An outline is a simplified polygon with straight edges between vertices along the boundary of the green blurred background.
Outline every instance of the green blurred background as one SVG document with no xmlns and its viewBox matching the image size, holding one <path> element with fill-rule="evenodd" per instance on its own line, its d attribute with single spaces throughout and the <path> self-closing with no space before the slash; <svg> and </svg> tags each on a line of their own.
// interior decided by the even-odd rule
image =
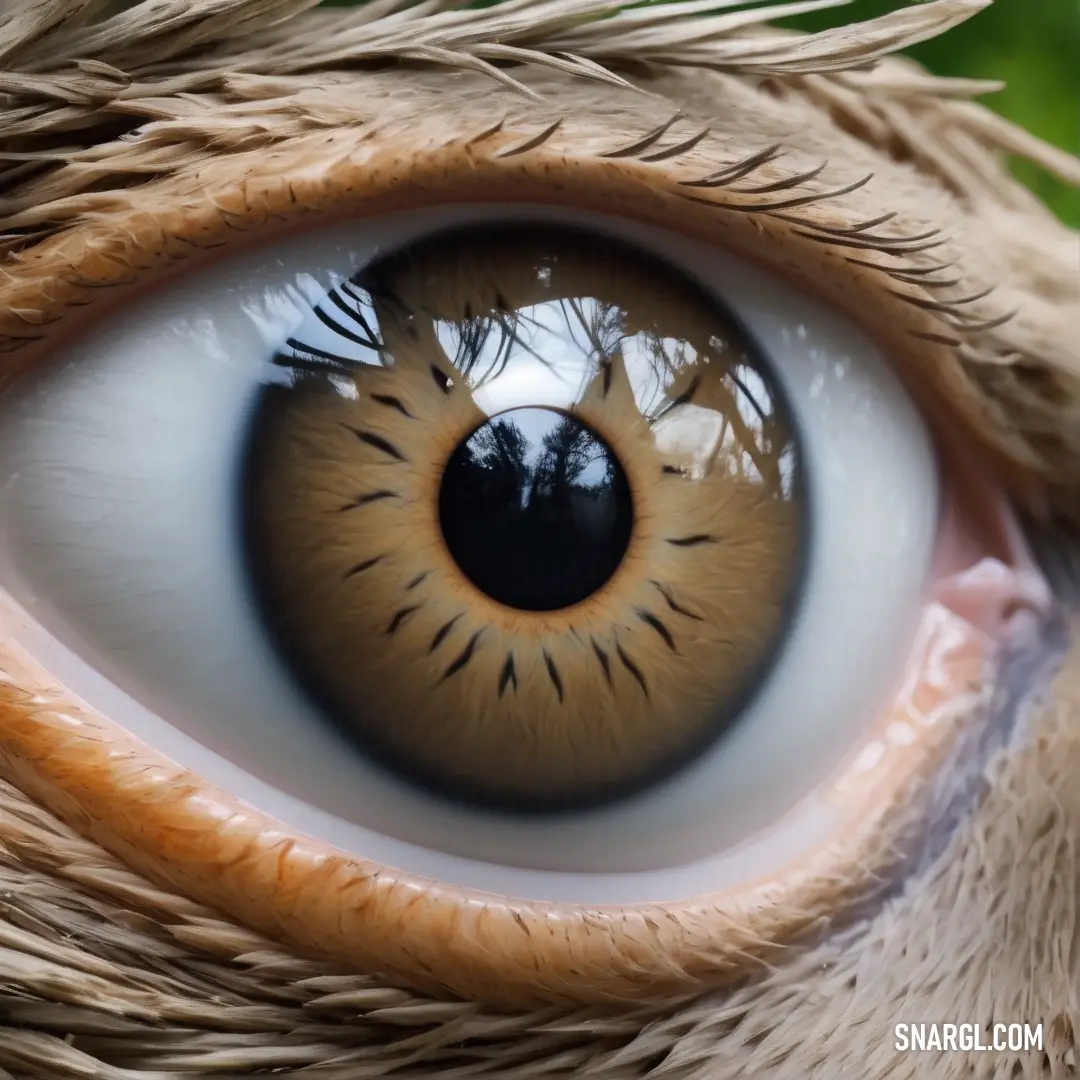
<svg viewBox="0 0 1080 1080">
<path fill-rule="evenodd" d="M 991 7 L 939 38 L 912 48 L 909 53 L 938 74 L 1005 80 L 1007 88 L 979 100 L 1048 141 L 1076 153 L 1080 148 L 1080 0 L 997 0 Z M 1080 227 L 1080 193 L 1025 162 L 1014 162 L 1014 172 L 1071 225 Z M 850 19 L 876 16 L 903 5 L 894 0 L 859 0 L 847 7 L 788 20 L 782 24 L 816 31 Z"/>
<path fill-rule="evenodd" d="M 982 102 L 1043 138 L 1074 153 L 1080 150 L 1080 0 L 997 0 L 991 7 L 942 37 L 911 49 L 910 53 L 937 74 L 1004 80 L 1009 84 L 1005 90 L 982 98 Z M 1015 162 L 1013 171 L 1065 220 L 1080 228 L 1080 193 L 1025 162 Z M 849 6 L 783 21 L 781 25 L 813 30 L 873 17 L 905 5 L 901 0 L 855 0 Z M 363 0 L 323 0 L 328 4 L 347 5 Z"/>
</svg>

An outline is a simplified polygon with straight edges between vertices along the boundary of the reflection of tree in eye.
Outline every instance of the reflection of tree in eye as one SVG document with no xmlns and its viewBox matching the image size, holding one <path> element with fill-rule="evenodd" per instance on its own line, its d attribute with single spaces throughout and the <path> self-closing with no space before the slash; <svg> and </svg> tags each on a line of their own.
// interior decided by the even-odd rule
<svg viewBox="0 0 1080 1080">
<path fill-rule="evenodd" d="M 567 574 L 599 582 L 608 580 L 624 550 L 612 544 L 609 534 L 620 513 L 630 514 L 625 478 L 614 455 L 595 433 L 573 416 L 545 408 L 519 410 L 528 416 L 524 431 L 512 415 L 495 417 L 476 430 L 455 453 L 443 479 L 452 486 L 441 497 L 444 530 L 468 536 L 467 551 L 455 553 L 464 566 L 490 568 L 513 560 L 499 594 L 503 602 L 526 609 L 547 608 L 542 598 L 562 590 Z"/>
<path fill-rule="evenodd" d="M 634 355 L 642 360 L 630 373 L 640 414 L 652 425 L 695 424 L 693 413 L 704 410 L 718 418 L 719 467 L 733 478 L 761 483 L 770 496 L 787 500 L 792 493 L 796 455 L 793 437 L 774 391 L 747 357 L 733 364 L 727 356 L 732 346 L 712 336 L 707 347 L 698 350 L 690 339 L 665 336 L 659 329 L 649 327 L 636 334 Z M 678 379 L 703 364 L 714 364 L 724 374 L 703 384 L 700 372 L 679 383 Z"/>
<path fill-rule="evenodd" d="M 599 370 L 600 366 L 618 355 L 625 335 L 625 316 L 622 308 L 616 304 L 591 298 L 577 299 L 572 298 L 559 302 L 570 337 L 594 363 L 592 370 Z M 585 332 L 585 344 L 578 343 L 575 333 L 575 326 Z"/>
<path fill-rule="evenodd" d="M 566 415 L 541 439 L 539 456 L 513 419 L 495 419 L 477 430 L 467 441 L 462 451 L 461 473 L 477 498 L 519 506 L 523 516 L 535 515 L 544 497 L 555 503 L 575 489 L 591 492 L 598 491 L 613 480 L 616 466 L 613 458 L 605 454 L 603 446 L 588 429 Z M 582 482 L 589 466 L 600 463 L 604 466 L 592 482 Z"/>
<path fill-rule="evenodd" d="M 784 499 L 790 498 L 795 478 L 797 458 L 794 437 L 773 396 L 757 371 L 748 364 L 736 364 L 729 369 L 719 390 L 728 400 L 724 409 L 725 421 L 722 444 L 729 447 L 729 470 L 734 476 L 758 479 L 764 483 L 771 496 Z"/>
<path fill-rule="evenodd" d="M 585 428 L 568 417 L 564 417 L 553 430 L 543 438 L 544 453 L 536 469 L 538 482 L 547 484 L 554 492 L 564 492 L 577 482 L 590 464 L 604 457 L 600 444 Z"/>
<path fill-rule="evenodd" d="M 504 502 L 508 505 L 520 505 L 524 494 L 529 468 L 527 458 L 529 447 L 528 440 L 513 421 L 502 419 L 484 425 L 466 443 L 464 449 L 463 474 L 478 498 Z"/>
<path fill-rule="evenodd" d="M 680 373 L 697 360 L 697 352 L 687 339 L 665 336 L 660 330 L 650 329 L 640 333 L 644 354 L 648 361 L 655 380 L 655 386 L 647 405 L 642 406 L 643 416 L 652 423 L 677 403 L 667 396 L 667 391 Z"/>
</svg>

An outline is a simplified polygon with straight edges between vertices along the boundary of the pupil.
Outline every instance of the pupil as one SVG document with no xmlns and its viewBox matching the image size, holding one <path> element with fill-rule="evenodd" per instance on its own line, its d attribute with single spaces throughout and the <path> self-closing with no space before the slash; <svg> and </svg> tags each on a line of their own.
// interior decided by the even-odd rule
<svg viewBox="0 0 1080 1080">
<path fill-rule="evenodd" d="M 628 548 L 633 522 L 632 500 L 626 474 L 612 450 L 596 432 L 575 417 L 553 409 L 532 407 L 507 410 L 484 423 L 458 445 L 446 466 L 439 493 L 440 524 L 446 546 L 465 576 L 491 599 L 510 607 L 533 611 L 557 610 L 585 601 L 611 578 Z"/>
<path fill-rule="evenodd" d="M 240 524 L 252 593 L 269 640 L 300 692 L 373 763 L 428 794 L 501 815 L 560 813 L 616 803 L 672 777 L 737 723 L 781 646 L 802 575 L 806 515 L 801 448 L 768 366 L 725 308 L 679 268 L 607 235 L 521 222 L 433 233 L 378 258 L 329 292 L 272 357 L 278 372 L 259 394 L 245 450 Z M 391 834 L 410 840 L 415 825 L 390 826 Z"/>
</svg>

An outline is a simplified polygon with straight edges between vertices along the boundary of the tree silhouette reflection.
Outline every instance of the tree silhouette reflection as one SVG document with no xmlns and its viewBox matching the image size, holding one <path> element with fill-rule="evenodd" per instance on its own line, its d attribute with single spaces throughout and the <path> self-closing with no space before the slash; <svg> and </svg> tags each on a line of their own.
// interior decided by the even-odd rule
<svg viewBox="0 0 1080 1080">
<path fill-rule="evenodd" d="M 440 491 L 440 517 L 445 542 L 464 573 L 485 593 L 508 606 L 529 610 L 554 610 L 585 600 L 611 577 L 625 553 L 632 526 L 631 497 L 625 475 L 613 453 L 598 435 L 574 417 L 551 409 L 529 408 L 502 413 L 481 426 L 458 447 L 447 466 Z"/>
</svg>

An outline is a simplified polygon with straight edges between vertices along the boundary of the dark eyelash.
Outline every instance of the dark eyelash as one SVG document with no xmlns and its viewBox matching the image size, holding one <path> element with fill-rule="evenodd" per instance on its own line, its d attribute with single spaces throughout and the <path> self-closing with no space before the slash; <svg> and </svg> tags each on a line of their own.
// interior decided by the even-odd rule
<svg viewBox="0 0 1080 1080">
<path fill-rule="evenodd" d="M 314 307 L 313 313 L 323 324 L 347 340 L 376 352 L 380 352 L 382 348 L 382 343 L 371 337 L 365 337 L 350 330 L 333 318 L 319 307 Z M 334 292 L 330 292 L 330 298 L 338 302 L 339 306 L 348 313 L 347 307 L 339 299 Z"/>
<path fill-rule="evenodd" d="M 325 374 L 330 370 L 338 369 L 349 373 L 359 366 L 356 361 L 340 355 L 323 350 L 293 338 L 288 338 L 285 345 L 292 350 L 292 355 L 278 350 L 271 359 L 274 365 L 312 373 Z"/>
</svg>

